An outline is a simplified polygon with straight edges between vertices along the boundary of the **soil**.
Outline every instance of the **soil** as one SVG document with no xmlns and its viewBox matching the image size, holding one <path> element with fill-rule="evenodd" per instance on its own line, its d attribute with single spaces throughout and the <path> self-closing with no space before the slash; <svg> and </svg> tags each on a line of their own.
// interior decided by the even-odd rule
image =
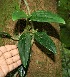
<svg viewBox="0 0 70 77">
<path fill-rule="evenodd" d="M 47 23 L 41 24 L 43 23 L 39 24 L 41 23 L 34 23 L 36 27 L 40 26 L 42 26 L 38 28 L 47 28 L 45 29 L 49 32 L 48 33 L 52 39 L 55 43 L 57 47 L 57 54 L 51 54 L 53 53 L 48 54 L 48 50 L 46 50 L 37 44 L 35 43 L 32 48 L 32 55 L 30 61 L 29 68 L 28 69 L 27 76 L 25 77 L 52 77 L 50 76 L 55 77 L 62 77 L 61 70 L 62 70 L 61 67 L 60 51 L 60 46 L 59 35 L 60 29 L 58 24 L 51 23 L 51 26 L 49 23 L 47 26 Z M 28 0 L 29 6 L 31 10 L 31 12 L 38 10 L 49 10 L 55 13 L 57 12 L 57 8 L 56 4 L 57 4 L 56 0 L 51 0 L 53 1 L 49 0 Z M 24 8 L 27 13 L 26 7 L 23 7 L 26 5 L 22 5 L 24 6 L 21 6 L 23 10 Z"/>
<path fill-rule="evenodd" d="M 57 54 L 54 54 L 50 53 L 49 55 L 48 50 L 44 50 L 46 49 L 40 47 L 37 43 L 33 44 L 31 57 L 29 66 L 26 77 L 62 77 L 61 69 L 62 71 L 61 67 L 61 63 L 60 50 L 60 43 L 59 38 L 58 36 L 60 35 L 58 35 L 60 31 L 59 31 L 60 29 L 58 24 L 56 24 L 52 23 L 51 25 L 53 26 L 48 25 L 49 26 L 45 28 L 48 30 L 48 33 L 52 39 L 55 43 L 57 48 Z M 57 12 L 57 9 L 56 6 L 57 8 L 56 3 L 57 5 L 56 1 L 57 0 L 51 0 L 53 1 L 49 0 L 26 0 L 28 1 L 31 12 L 38 10 L 49 10 L 55 13 Z M 16 22 L 13 22 L 12 19 L 8 19 L 10 20 L 6 21 L 6 25 L 7 24 L 3 30 L 4 31 L 11 33 L 12 37 L 14 34 L 14 29 L 16 25 Z M 2 41 L 3 45 L 8 44 L 15 44 L 15 42 L 11 40 L 7 39 L 3 39 Z M 24 5 L 21 5 L 21 8 L 25 10 L 27 12 L 26 8 L 24 3 L 21 3 Z M 36 24 L 39 25 L 39 23 Z M 47 25 L 47 23 L 45 24 Z M 44 27 L 44 24 L 43 25 Z"/>
</svg>

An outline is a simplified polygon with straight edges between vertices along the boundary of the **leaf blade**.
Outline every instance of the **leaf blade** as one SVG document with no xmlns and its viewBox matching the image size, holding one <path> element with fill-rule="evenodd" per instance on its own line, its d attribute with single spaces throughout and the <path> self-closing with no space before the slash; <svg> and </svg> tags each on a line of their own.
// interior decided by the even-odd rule
<svg viewBox="0 0 70 77">
<path fill-rule="evenodd" d="M 65 22 L 60 16 L 49 11 L 39 10 L 40 11 L 33 12 L 31 15 L 30 20 L 40 22 L 49 22 L 49 23 L 53 22 L 57 23 L 61 23 L 65 24 Z"/>
<path fill-rule="evenodd" d="M 29 57 L 30 53 L 31 41 L 31 37 L 29 33 L 23 33 L 20 37 L 18 44 L 18 47 L 19 53 L 22 63 L 24 66 L 25 68 L 27 65 L 27 64 Z"/>
<path fill-rule="evenodd" d="M 27 16 L 25 12 L 21 10 L 15 10 L 12 15 L 12 19 L 13 21 L 24 18 L 27 18 Z"/>
<path fill-rule="evenodd" d="M 56 53 L 56 47 L 54 43 L 50 37 L 44 32 L 39 32 L 35 33 L 35 40 L 38 42 L 42 45 L 49 50 L 54 53 Z"/>
</svg>

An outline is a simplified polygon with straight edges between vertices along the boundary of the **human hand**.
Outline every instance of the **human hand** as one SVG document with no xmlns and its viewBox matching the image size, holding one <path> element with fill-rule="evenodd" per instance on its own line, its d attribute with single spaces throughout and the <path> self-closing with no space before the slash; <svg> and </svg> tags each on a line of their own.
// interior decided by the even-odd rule
<svg viewBox="0 0 70 77">
<path fill-rule="evenodd" d="M 21 65 L 20 57 L 19 56 L 17 47 L 14 45 L 4 45 L 6 46 L 1 46 L 0 49 L 0 77 L 5 77 L 7 74 L 9 72 L 16 68 L 20 65 Z"/>
</svg>

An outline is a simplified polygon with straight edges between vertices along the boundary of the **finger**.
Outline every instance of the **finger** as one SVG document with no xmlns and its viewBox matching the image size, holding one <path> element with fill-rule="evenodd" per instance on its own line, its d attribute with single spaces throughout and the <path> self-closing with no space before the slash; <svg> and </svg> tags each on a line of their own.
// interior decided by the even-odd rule
<svg viewBox="0 0 70 77">
<path fill-rule="evenodd" d="M 4 52 L 9 51 L 13 49 L 16 49 L 18 47 L 15 45 L 4 45 L 6 46 L 1 46 L 0 49 L 2 52 L 2 53 L 6 53 Z"/>
<path fill-rule="evenodd" d="M 18 54 L 18 49 L 14 49 L 10 51 L 8 51 L 3 54 L 6 60 L 7 59 L 13 57 L 13 56 Z M 0 51 L 0 53 L 1 53 L 1 52 Z"/>
<path fill-rule="evenodd" d="M 13 62 L 15 62 L 19 60 L 20 60 L 20 58 L 19 54 L 12 57 Z"/>
<path fill-rule="evenodd" d="M 2 51 L 0 49 L 0 57 L 2 55 Z"/>
<path fill-rule="evenodd" d="M 18 61 L 19 60 L 20 60 L 19 54 L 17 55 L 16 55 L 10 58 L 6 59 L 7 64 L 9 65 Z"/>
<path fill-rule="evenodd" d="M 1 50 L 3 54 L 4 53 L 7 51 L 5 47 L 6 46 L 1 46 L 0 48 L 0 52 Z"/>
<path fill-rule="evenodd" d="M 9 72 L 13 70 L 14 69 L 14 65 L 12 64 L 10 64 L 9 66 L 8 64 Z"/>
<path fill-rule="evenodd" d="M 16 68 L 20 65 L 21 65 L 21 61 L 19 59 L 18 61 L 14 63 L 9 65 L 8 68 L 9 66 L 9 72 Z"/>
<path fill-rule="evenodd" d="M 0 66 L 0 77 L 4 77 L 4 73 L 1 68 Z"/>
<path fill-rule="evenodd" d="M 6 52 L 2 55 L 4 55 L 5 59 L 11 58 L 13 56 L 9 53 L 11 52 Z"/>
<path fill-rule="evenodd" d="M 9 59 L 6 59 L 7 64 L 9 65 L 13 63 L 13 62 L 12 58 L 7 58 Z"/>
<path fill-rule="evenodd" d="M 8 72 L 8 67 L 3 56 L 1 56 L 0 59 L 0 66 L 2 70 L 4 73 L 5 76 Z"/>
<path fill-rule="evenodd" d="M 18 66 L 22 65 L 21 64 L 21 60 L 18 60 L 17 63 Z"/>
<path fill-rule="evenodd" d="M 17 48 L 10 51 L 10 52 L 13 57 L 15 55 L 18 54 L 18 49 Z"/>
<path fill-rule="evenodd" d="M 5 47 L 7 50 L 8 51 L 13 50 L 11 49 L 16 49 L 18 47 L 15 45 L 5 45 Z"/>
<path fill-rule="evenodd" d="M 21 66 L 21 61 L 19 59 L 17 62 L 13 63 L 14 67 L 14 69 L 18 67 L 20 64 Z"/>
</svg>

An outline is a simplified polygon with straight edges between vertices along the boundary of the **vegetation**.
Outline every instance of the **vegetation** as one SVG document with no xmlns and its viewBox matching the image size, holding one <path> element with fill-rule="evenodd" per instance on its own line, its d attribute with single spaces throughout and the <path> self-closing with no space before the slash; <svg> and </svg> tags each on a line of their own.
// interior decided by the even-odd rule
<svg viewBox="0 0 70 77">
<path fill-rule="evenodd" d="M 16 20 L 22 19 L 26 20 L 26 25 L 24 31 L 20 34 L 18 39 L 14 39 L 10 34 L 4 32 L 0 32 L 0 37 L 4 38 L 8 38 L 13 40 L 18 41 L 18 46 L 19 52 L 23 66 L 24 67 L 20 66 L 18 71 L 19 71 L 20 76 L 22 77 L 26 75 L 26 71 L 28 71 L 26 69 L 28 68 L 30 56 L 31 54 L 31 48 L 34 42 L 38 42 L 38 43 L 46 48 L 55 54 L 57 52 L 56 47 L 54 43 L 51 38 L 47 35 L 47 33 L 44 29 L 41 31 L 37 29 L 34 29 L 33 21 L 34 23 L 35 21 L 38 22 L 46 22 L 51 23 L 52 22 L 65 24 L 65 22 L 59 15 L 55 14 L 51 13 L 53 12 L 43 10 L 39 10 L 32 13 L 30 13 L 29 7 L 27 2 L 25 1 L 27 0 L 24 0 L 24 1 L 27 7 L 28 13 L 27 15 L 23 10 L 20 9 L 20 8 L 14 11 L 12 15 L 12 19 L 15 21 Z M 23 72 L 20 71 L 25 71 Z"/>
<path fill-rule="evenodd" d="M 61 17 L 63 17 L 66 22 L 66 24 L 64 25 L 60 25 L 60 30 L 61 28 L 60 35 L 60 36 L 62 44 L 62 63 L 63 73 L 63 77 L 69 77 L 70 75 L 70 63 L 69 65 L 70 59 L 70 55 L 69 57 L 70 53 L 70 1 L 68 0 L 59 0 L 58 3 L 58 12 Z"/>
</svg>

